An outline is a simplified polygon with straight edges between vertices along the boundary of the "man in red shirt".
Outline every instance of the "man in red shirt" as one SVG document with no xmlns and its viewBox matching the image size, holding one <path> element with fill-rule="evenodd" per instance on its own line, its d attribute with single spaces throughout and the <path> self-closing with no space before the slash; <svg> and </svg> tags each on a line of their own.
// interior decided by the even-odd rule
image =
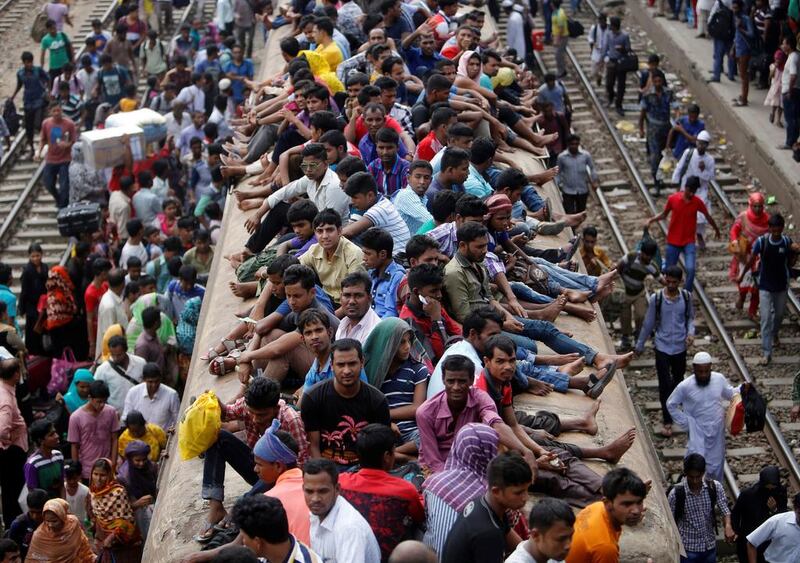
<svg viewBox="0 0 800 563">
<path fill-rule="evenodd" d="M 100 300 L 108 289 L 109 285 L 107 280 L 109 273 L 112 268 L 110 261 L 104 258 L 96 258 L 92 264 L 93 279 L 88 285 L 84 293 L 89 347 L 89 358 L 95 358 L 96 347 L 98 320 L 97 316 Z"/>
<path fill-rule="evenodd" d="M 414 485 L 404 479 L 390 475 L 388 471 L 393 468 L 395 459 L 395 436 L 390 427 L 380 424 L 374 423 L 366 426 L 359 432 L 356 445 L 361 466 L 358 472 L 340 474 L 339 481 L 342 496 L 356 508 L 369 523 L 380 546 L 382 559 L 386 560 L 399 542 L 413 538 L 415 532 L 426 519 L 420 495 Z"/>
<path fill-rule="evenodd" d="M 426 137 L 421 140 L 417 148 L 415 158 L 430 162 L 437 153 L 444 148 L 447 140 L 447 132 L 450 126 L 457 122 L 457 114 L 451 107 L 440 107 L 433 111 L 430 122 L 430 131 Z"/>
<path fill-rule="evenodd" d="M 68 171 L 71 160 L 71 152 L 72 146 L 77 139 L 77 130 L 73 121 L 63 115 L 61 106 L 54 102 L 50 109 L 50 117 L 43 121 L 41 131 L 40 148 L 34 160 L 40 161 L 43 150 L 47 147 L 43 177 L 45 186 L 54 198 L 59 209 L 67 206 L 69 202 L 69 176 Z M 56 181 L 58 181 L 58 189 L 56 189 Z"/>
<path fill-rule="evenodd" d="M 692 291 L 695 272 L 696 255 L 695 242 L 697 219 L 697 214 L 702 213 L 714 230 L 716 239 L 720 239 L 720 230 L 701 199 L 695 195 L 700 185 L 700 181 L 698 177 L 693 176 L 688 178 L 683 191 L 671 195 L 668 199 L 663 211 L 645 222 L 645 226 L 664 219 L 672 212 L 667 233 L 666 268 L 677 264 L 680 254 L 684 254 L 686 274 L 685 290 Z"/>
</svg>

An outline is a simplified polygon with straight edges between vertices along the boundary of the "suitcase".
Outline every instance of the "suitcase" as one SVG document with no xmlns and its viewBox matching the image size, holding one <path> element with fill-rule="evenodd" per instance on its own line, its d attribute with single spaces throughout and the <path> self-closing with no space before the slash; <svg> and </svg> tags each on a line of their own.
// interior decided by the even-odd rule
<svg viewBox="0 0 800 563">
<path fill-rule="evenodd" d="M 83 233 L 91 233 L 99 230 L 101 221 L 101 211 L 98 203 L 85 201 L 72 203 L 58 212 L 57 219 L 58 228 L 61 235 L 67 237 L 74 236 L 76 237 Z"/>
</svg>

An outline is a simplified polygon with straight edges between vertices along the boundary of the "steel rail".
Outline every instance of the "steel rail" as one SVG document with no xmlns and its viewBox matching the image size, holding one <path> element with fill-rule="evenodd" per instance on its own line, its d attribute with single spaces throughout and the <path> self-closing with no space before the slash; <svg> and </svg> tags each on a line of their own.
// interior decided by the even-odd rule
<svg viewBox="0 0 800 563">
<path fill-rule="evenodd" d="M 605 109 L 595 93 L 590 81 L 572 51 L 568 46 L 567 55 L 589 97 L 592 101 L 620 154 L 641 195 L 654 216 L 660 212 L 627 148 L 610 119 Z M 733 340 L 727 331 L 712 302 L 699 283 L 695 280 L 694 291 L 704 310 L 707 317 L 729 354 L 735 368 L 746 382 L 754 384 L 754 378 L 752 378 L 744 360 L 736 348 Z M 800 466 L 794 456 L 791 448 L 786 441 L 774 416 L 768 411 L 766 416 L 765 435 L 781 465 L 788 470 L 793 487 L 800 488 Z M 725 475 L 732 492 L 738 490 L 732 471 L 728 468 Z M 658 226 L 666 237 L 667 227 L 665 221 L 659 221 Z M 586 1 L 595 16 L 599 13 L 591 0 Z M 610 224 L 616 223 L 612 215 L 607 215 Z M 684 265 L 682 258 L 680 263 Z"/>
</svg>

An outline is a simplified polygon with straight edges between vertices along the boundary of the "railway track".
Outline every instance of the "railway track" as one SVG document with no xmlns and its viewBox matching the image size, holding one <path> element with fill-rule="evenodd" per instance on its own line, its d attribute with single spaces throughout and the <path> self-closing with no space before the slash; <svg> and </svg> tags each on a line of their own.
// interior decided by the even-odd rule
<svg viewBox="0 0 800 563">
<path fill-rule="evenodd" d="M 792 446 L 800 440 L 800 424 L 788 422 L 792 379 L 800 360 L 789 351 L 800 341 L 797 325 L 798 302 L 794 293 L 782 329 L 782 348 L 777 349 L 771 367 L 759 366 L 760 346 L 758 326 L 747 319 L 744 313 L 733 308 L 737 290 L 727 277 L 730 256 L 726 249 L 727 233 L 737 213 L 745 208 L 749 191 L 724 156 L 731 151 L 712 144 L 710 152 L 716 160 L 717 178 L 711 195 L 713 216 L 723 232 L 723 241 L 709 240 L 706 251 L 698 254 L 695 292 L 697 337 L 692 351 L 707 350 L 718 360 L 715 369 L 726 374 L 733 384 L 753 380 L 768 400 L 770 413 L 764 433 L 746 434 L 728 438 L 726 484 L 734 497 L 739 489 L 752 483 L 763 465 L 774 464 L 780 466 L 794 489 L 800 488 L 800 472 Z M 611 117 L 603 103 L 605 91 L 594 84 L 588 75 L 590 67 L 590 50 L 585 37 L 570 40 L 568 52 L 568 75 L 563 80 L 573 104 L 572 128 L 582 137 L 582 143 L 594 156 L 602 186 L 590 207 L 590 220 L 600 228 L 602 242 L 617 259 L 634 246 L 641 236 L 643 220 L 662 210 L 664 198 L 654 199 L 650 194 L 651 181 L 644 140 L 633 134 L 620 133 L 627 127 L 619 121 L 638 122 L 638 81 L 635 73 L 629 74 L 624 104 L 625 118 Z M 660 408 L 653 353 L 649 346 L 643 355 L 635 360 L 625 373 L 632 395 L 645 420 L 654 431 L 660 428 Z M 667 476 L 673 478 L 679 474 L 687 440 L 685 434 L 678 433 L 668 440 L 653 431 L 653 439 Z M 596 15 L 596 7 L 589 1 L 590 11 L 577 14 L 587 33 Z M 646 60 L 647 49 L 634 29 L 630 38 L 641 61 Z M 544 66 L 554 69 L 554 50 L 548 47 L 541 56 Z M 672 88 L 681 89 L 680 78 L 668 73 L 668 64 L 661 60 Z M 654 231 L 663 248 L 665 226 L 662 222 Z M 674 192 L 675 186 L 667 182 L 667 193 Z M 719 140 L 720 135 L 711 128 L 712 136 Z M 683 102 L 688 104 L 690 96 L 685 96 Z"/>
<path fill-rule="evenodd" d="M 1 177 L 0 186 L 0 261 L 12 266 L 14 272 L 12 290 L 19 294 L 19 279 L 21 271 L 28 260 L 27 253 L 28 246 L 34 242 L 41 243 L 44 253 L 43 261 L 49 265 L 64 263 L 69 256 L 70 241 L 59 234 L 56 221 L 57 209 L 52 197 L 41 182 L 43 167 L 41 163 L 21 159 L 20 156 L 24 150 L 23 141 L 24 132 L 20 131 L 0 166 Z M 113 17 L 116 2 L 107 0 L 96 5 L 86 20 L 77 29 L 75 36 L 82 38 L 91 32 L 91 21 L 97 17 L 108 26 Z M 194 11 L 196 5 L 193 0 L 187 7 L 175 11 L 172 27 L 168 29 L 167 37 L 171 38 Z M 206 3 L 204 15 L 208 21 L 213 15 L 214 3 Z M 146 88 L 146 77 L 140 77 L 137 87 L 140 93 Z M 76 55 L 76 60 L 80 59 L 83 50 Z M 168 46 L 169 40 L 162 40 Z"/>
</svg>

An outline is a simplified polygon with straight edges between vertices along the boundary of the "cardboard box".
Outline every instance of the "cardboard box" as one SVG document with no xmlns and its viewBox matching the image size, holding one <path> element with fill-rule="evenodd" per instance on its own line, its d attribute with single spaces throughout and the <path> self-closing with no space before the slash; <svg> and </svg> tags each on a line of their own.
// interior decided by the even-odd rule
<svg viewBox="0 0 800 563">
<path fill-rule="evenodd" d="M 143 128 L 146 143 L 158 142 L 166 138 L 167 133 L 166 120 L 163 116 L 156 112 L 146 108 L 127 112 L 123 112 L 110 115 L 105 122 L 106 128 L 132 126 Z"/>
<path fill-rule="evenodd" d="M 97 169 L 107 168 L 116 166 L 124 163 L 124 145 L 122 140 L 123 136 L 128 134 L 133 160 L 142 160 L 145 156 L 145 141 L 144 132 L 140 127 L 126 126 L 86 131 L 81 134 L 80 139 L 83 143 L 86 163 L 90 168 Z"/>
</svg>

